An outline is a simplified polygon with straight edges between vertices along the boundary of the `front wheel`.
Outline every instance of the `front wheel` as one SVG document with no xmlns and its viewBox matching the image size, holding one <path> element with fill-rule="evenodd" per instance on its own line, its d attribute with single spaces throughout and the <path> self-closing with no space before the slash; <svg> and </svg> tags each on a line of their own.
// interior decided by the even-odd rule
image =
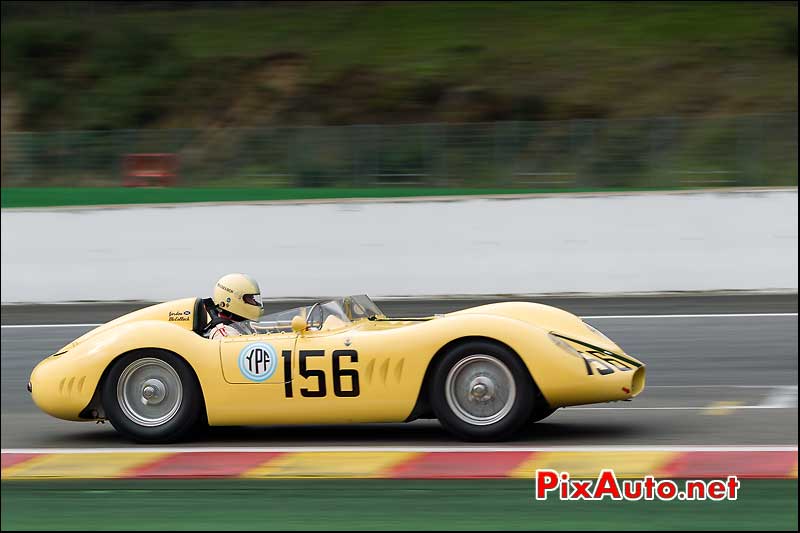
<svg viewBox="0 0 800 533">
<path fill-rule="evenodd" d="M 538 406 L 538 405 L 534 408 L 531 421 L 534 423 L 538 422 L 548 417 L 556 412 L 557 408 L 551 408 L 547 406 Z"/>
<path fill-rule="evenodd" d="M 163 350 L 144 350 L 127 354 L 116 361 L 111 368 L 103 384 L 102 399 L 106 415 L 116 430 L 129 439 L 142 443 L 165 443 L 177 441 L 189 434 L 201 421 L 203 408 L 202 395 L 194 373 L 186 362 L 174 354 Z"/>
<path fill-rule="evenodd" d="M 513 352 L 506 348 L 486 341 L 473 341 L 457 347 L 444 355 L 435 368 L 429 392 L 433 410 L 440 422 L 447 430 L 463 440 L 474 441 L 496 441 L 510 438 L 531 418 L 534 405 L 535 387 L 526 367 Z"/>
</svg>

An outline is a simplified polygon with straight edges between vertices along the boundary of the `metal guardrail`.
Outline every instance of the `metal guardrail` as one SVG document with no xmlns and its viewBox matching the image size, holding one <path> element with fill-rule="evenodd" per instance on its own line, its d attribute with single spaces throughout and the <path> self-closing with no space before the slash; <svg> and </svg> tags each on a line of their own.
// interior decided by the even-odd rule
<svg viewBox="0 0 800 533">
<path fill-rule="evenodd" d="M 798 113 L 708 118 L 656 118 L 621 120 L 586 120 L 484 123 L 271 127 L 258 128 L 16 132 L 2 135 L 2 182 L 4 186 L 114 186 L 122 182 L 122 163 L 126 153 L 169 152 L 179 155 L 179 184 L 186 186 L 440 186 L 513 188 L 653 187 L 797 185 L 798 177 Z"/>
</svg>

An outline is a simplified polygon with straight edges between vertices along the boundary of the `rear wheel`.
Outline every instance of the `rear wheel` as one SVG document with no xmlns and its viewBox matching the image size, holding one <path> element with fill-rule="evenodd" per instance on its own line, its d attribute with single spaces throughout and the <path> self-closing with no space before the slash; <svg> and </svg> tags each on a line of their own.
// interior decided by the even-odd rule
<svg viewBox="0 0 800 533">
<path fill-rule="evenodd" d="M 494 441 L 508 439 L 523 426 L 532 416 L 535 386 L 525 366 L 513 352 L 502 346 L 486 341 L 474 341 L 456 347 L 441 358 L 434 371 L 429 390 L 433 411 L 445 429 L 464 440 L 477 441 Z"/>
<path fill-rule="evenodd" d="M 103 406 L 107 416 L 116 430 L 129 439 L 143 443 L 162 443 L 173 442 L 187 436 L 203 419 L 203 408 L 202 395 L 194 373 L 186 362 L 174 354 L 163 350 L 141 350 L 125 355 L 113 364 L 103 384 L 102 394 Z"/>
</svg>

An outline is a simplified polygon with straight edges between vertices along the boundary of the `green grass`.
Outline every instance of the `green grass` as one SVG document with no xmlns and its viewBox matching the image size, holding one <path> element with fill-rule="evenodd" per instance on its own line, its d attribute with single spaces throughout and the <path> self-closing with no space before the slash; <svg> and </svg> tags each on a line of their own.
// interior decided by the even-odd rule
<svg viewBox="0 0 800 533">
<path fill-rule="evenodd" d="M 98 124 L 117 128 L 200 122 L 238 101 L 253 101 L 256 108 L 290 106 L 272 80 L 277 74 L 261 75 L 261 60 L 273 54 L 290 53 L 302 56 L 305 66 L 296 73 L 302 88 L 294 119 L 310 108 L 325 121 L 360 122 L 455 119 L 488 119 L 494 114 L 531 114 L 552 118 L 797 110 L 797 4 L 745 2 L 586 2 L 304 3 L 237 9 L 81 13 L 63 17 L 38 16 L 25 18 L 3 16 L 3 89 L 52 108 L 53 117 L 28 113 L 28 123 L 42 129 Z M 436 97 L 427 102 L 421 92 L 436 86 L 483 91 L 489 116 L 474 115 L 475 101 L 454 113 Z M 157 35 L 159 54 L 143 62 L 106 60 L 114 47 L 138 58 Z M 40 35 L 47 53 L 29 58 L 21 50 L 29 35 Z M 109 98 L 115 104 L 97 108 L 97 97 L 81 98 L 81 93 Z M 353 69 L 368 73 L 365 81 L 353 82 Z M 542 100 L 531 110 L 523 109 L 532 98 Z M 144 32 L 121 40 L 132 29 Z M 159 108 L 157 113 L 148 113 L 146 103 Z M 124 48 L 132 39 L 138 39 L 130 51 Z"/>
<path fill-rule="evenodd" d="M 434 4 L 397 2 L 366 6 L 356 3 L 310 5 L 306 4 L 236 9 L 159 11 L 58 18 L 60 26 L 81 29 L 91 28 L 99 22 L 111 24 L 129 23 L 172 35 L 181 50 L 193 58 L 259 57 L 269 52 L 293 50 L 312 56 L 318 69 L 335 70 L 356 64 L 397 67 L 407 69 L 433 62 L 462 47 L 480 48 L 487 56 L 514 56 L 525 58 L 554 54 L 576 55 L 584 46 L 631 54 L 663 52 L 665 46 L 686 52 L 701 51 L 704 46 L 723 46 L 723 51 L 770 50 L 778 37 L 774 29 L 798 11 L 796 6 L 739 2 L 665 2 L 656 4 L 617 2 L 454 2 Z M 50 27 L 53 21 L 38 17 L 21 21 L 13 18 L 11 23 L 33 29 Z"/>
<path fill-rule="evenodd" d="M 472 195 L 601 192 L 648 190 L 629 188 L 537 189 L 491 188 L 438 188 L 428 187 L 406 188 L 342 188 L 326 187 L 304 188 L 154 188 L 88 187 L 60 188 L 51 187 L 29 188 L 9 188 L 2 188 L 2 208 L 11 208 L 137 204 L 213 202 L 303 200 L 358 198 L 387 198 Z M 679 187 L 658 189 L 661 190 L 679 190 Z"/>
<path fill-rule="evenodd" d="M 579 60 L 588 49 L 602 53 L 606 61 L 622 57 L 639 58 L 644 55 L 662 56 L 669 52 L 709 54 L 703 47 L 722 47 L 713 53 L 731 54 L 769 51 L 776 39 L 775 27 L 792 13 L 792 6 L 756 6 L 751 4 L 709 3 L 698 5 L 694 3 L 640 4 L 580 2 L 566 4 L 562 2 L 521 3 L 470 2 L 449 4 L 399 3 L 368 7 L 353 5 L 304 7 L 284 6 L 263 10 L 231 10 L 223 12 L 136 14 L 122 17 L 137 24 L 147 24 L 165 33 L 181 27 L 175 38 L 182 51 L 195 58 L 257 57 L 269 52 L 290 50 L 308 55 L 312 60 L 313 71 L 320 76 L 357 65 L 379 67 L 405 75 L 435 75 L 453 70 L 462 74 L 473 73 L 485 63 L 514 57 L 517 61 Z"/>
<path fill-rule="evenodd" d="M 613 502 L 562 502 L 557 500 L 535 501 L 530 480 L 405 481 L 397 480 L 231 480 L 135 481 L 110 480 L 102 481 L 72 481 L 2 482 L 2 529 L 114 530 L 229 530 L 256 529 L 267 530 L 324 529 L 335 530 L 402 529 L 428 530 L 457 529 L 485 530 L 490 529 L 693 530 L 797 530 L 797 480 L 743 480 L 738 501 L 706 502 Z"/>
</svg>

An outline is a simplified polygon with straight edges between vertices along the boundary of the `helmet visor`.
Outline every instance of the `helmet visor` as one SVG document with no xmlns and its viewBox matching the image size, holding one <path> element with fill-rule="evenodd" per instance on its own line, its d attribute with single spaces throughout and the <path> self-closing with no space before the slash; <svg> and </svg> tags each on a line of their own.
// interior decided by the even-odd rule
<svg viewBox="0 0 800 533">
<path fill-rule="evenodd" d="M 262 300 L 260 294 L 245 294 L 243 297 L 244 302 L 248 304 L 257 306 L 262 308 Z"/>
</svg>

